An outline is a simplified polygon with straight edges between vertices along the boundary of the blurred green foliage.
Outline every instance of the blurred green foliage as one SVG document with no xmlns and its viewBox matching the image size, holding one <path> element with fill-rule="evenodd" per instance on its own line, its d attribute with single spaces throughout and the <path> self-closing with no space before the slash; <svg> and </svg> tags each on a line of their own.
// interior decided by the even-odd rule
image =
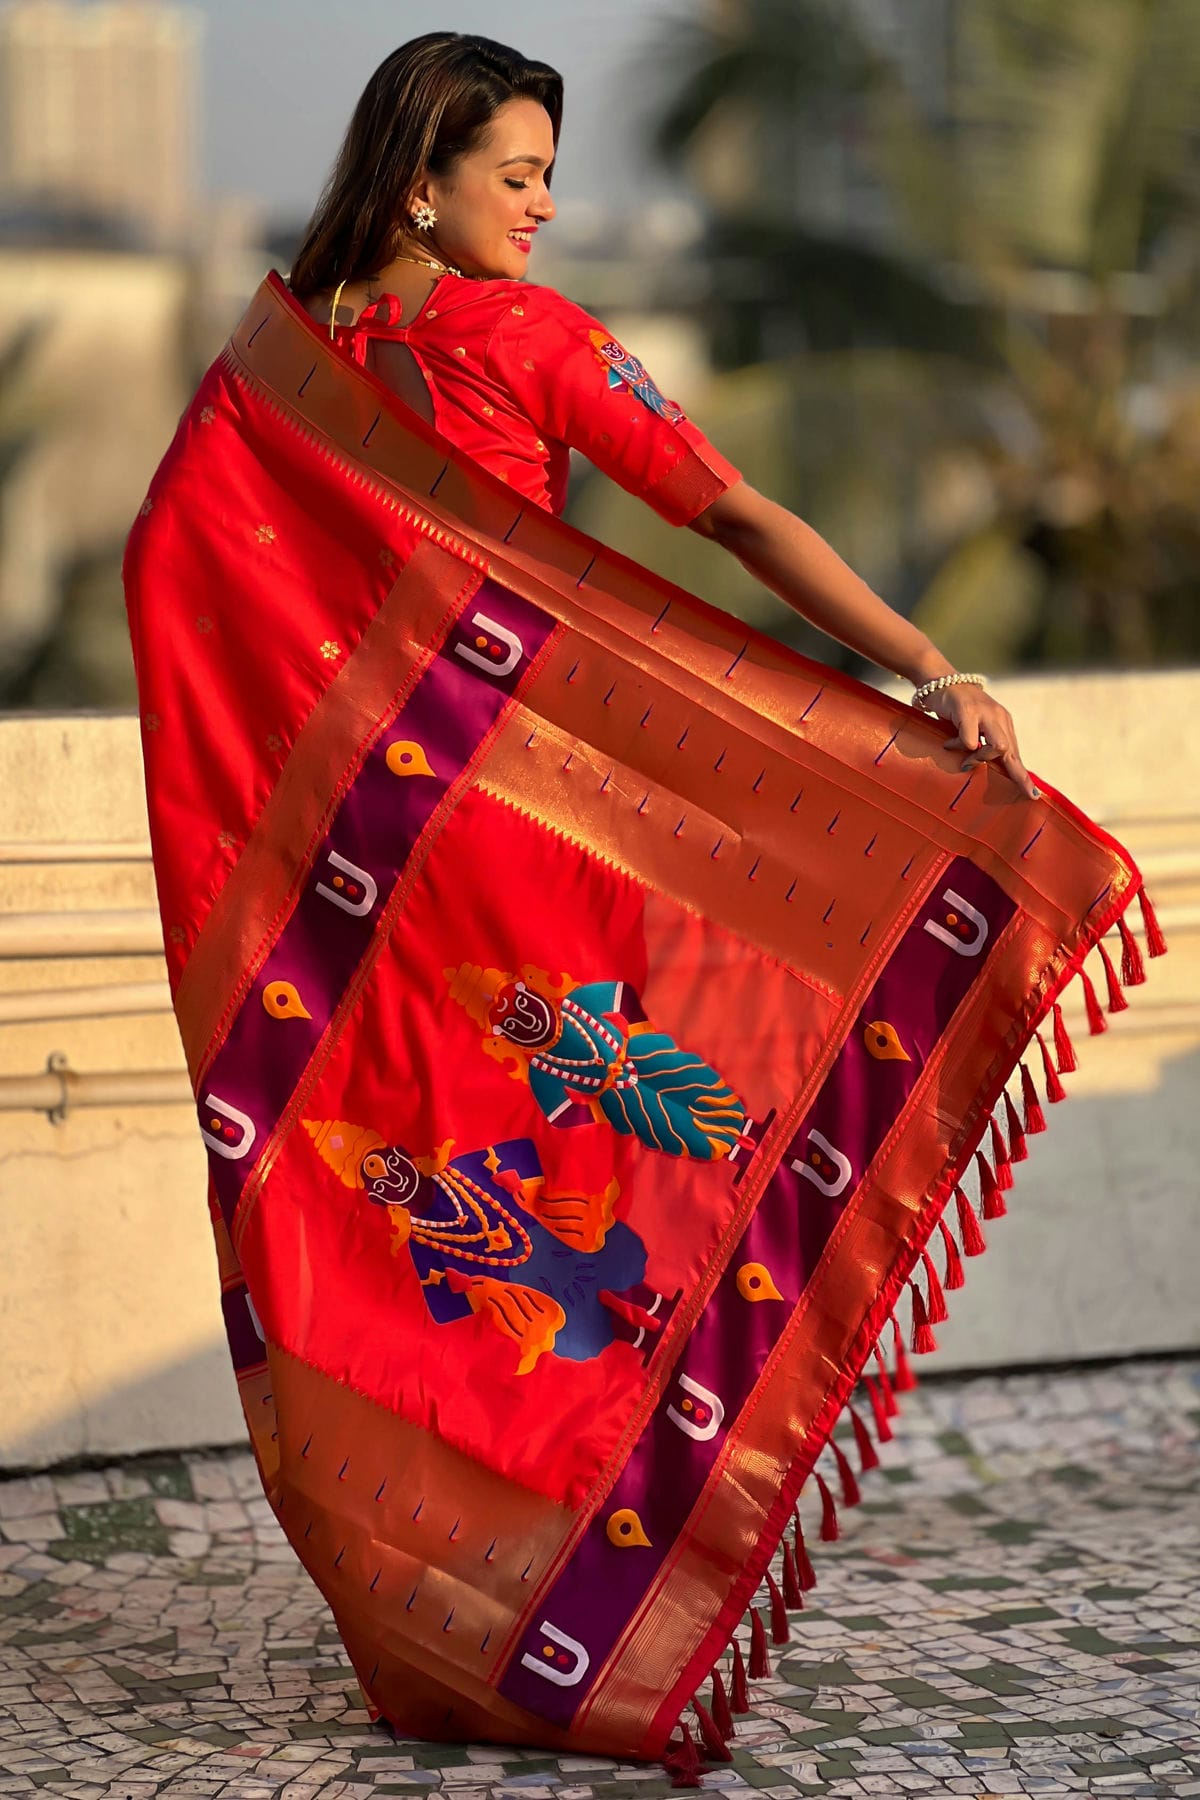
<svg viewBox="0 0 1200 1800">
<path fill-rule="evenodd" d="M 842 0 L 727 0 L 677 21 L 660 46 L 661 95 L 652 131 L 657 154 L 690 170 L 715 214 L 707 242 L 719 374 L 698 418 L 756 486 L 804 514 L 872 582 L 923 625 L 953 660 L 990 667 L 1194 661 L 1200 653 L 1200 380 L 1195 373 L 1200 278 L 1200 3 L 1182 0 L 877 0 L 872 16 Z M 601 536 L 618 510 L 622 545 L 685 580 L 697 576 L 695 553 L 667 554 L 663 535 L 589 490 L 581 514 Z M 768 594 L 722 573 L 704 546 L 701 591 L 811 649 L 804 633 Z M 823 206 L 819 172 L 836 166 L 857 205 Z M 936 79 L 919 58 L 922 19 L 940 58 Z"/>
</svg>

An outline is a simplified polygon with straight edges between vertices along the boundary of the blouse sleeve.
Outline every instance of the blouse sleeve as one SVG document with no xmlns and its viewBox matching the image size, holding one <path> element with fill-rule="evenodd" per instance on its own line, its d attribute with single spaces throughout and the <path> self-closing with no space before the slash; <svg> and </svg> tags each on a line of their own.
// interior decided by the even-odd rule
<svg viewBox="0 0 1200 1800">
<path fill-rule="evenodd" d="M 488 374 L 509 391 L 540 433 L 581 451 L 596 467 L 675 525 L 687 525 L 742 476 L 719 454 L 676 404 L 662 395 L 641 363 L 597 319 L 548 288 L 526 286 L 490 333 L 486 356 Z"/>
</svg>

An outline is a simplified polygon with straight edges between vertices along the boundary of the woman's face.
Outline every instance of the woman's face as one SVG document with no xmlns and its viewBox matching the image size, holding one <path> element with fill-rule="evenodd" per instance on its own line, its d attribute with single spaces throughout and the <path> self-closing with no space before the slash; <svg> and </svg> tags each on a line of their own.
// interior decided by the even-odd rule
<svg viewBox="0 0 1200 1800">
<path fill-rule="evenodd" d="M 439 215 L 431 232 L 414 232 L 417 241 L 470 276 L 522 278 L 527 274 L 534 231 L 556 214 L 546 181 L 555 153 L 551 120 L 542 105 L 526 97 L 507 101 L 493 117 L 489 135 L 478 149 L 460 159 L 449 177 L 429 177 L 414 194 L 413 205 L 425 199 Z"/>
</svg>

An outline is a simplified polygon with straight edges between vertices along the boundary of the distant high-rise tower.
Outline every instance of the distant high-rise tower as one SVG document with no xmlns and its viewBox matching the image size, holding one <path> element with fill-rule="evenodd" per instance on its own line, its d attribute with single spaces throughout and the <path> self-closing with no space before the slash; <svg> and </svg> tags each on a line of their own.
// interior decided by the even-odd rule
<svg viewBox="0 0 1200 1800">
<path fill-rule="evenodd" d="M 67 0 L 16 0 L 0 12 L 0 201 L 91 212 L 136 224 L 152 244 L 175 245 L 187 235 L 195 198 L 195 159 L 200 23 L 191 11 L 151 0 L 102 0 L 80 5 Z"/>
</svg>

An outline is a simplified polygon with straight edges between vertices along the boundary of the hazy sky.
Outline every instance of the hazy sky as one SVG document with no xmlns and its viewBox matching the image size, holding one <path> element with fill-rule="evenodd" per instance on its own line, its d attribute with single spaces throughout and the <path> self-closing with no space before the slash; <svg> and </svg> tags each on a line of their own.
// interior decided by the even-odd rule
<svg viewBox="0 0 1200 1800">
<path fill-rule="evenodd" d="M 636 143 L 637 109 L 653 99 L 654 82 L 646 47 L 665 19 L 692 11 L 699 0 L 604 0 L 600 6 L 574 0 L 512 0 L 506 5 L 466 0 L 435 6 L 417 0 L 190 0 L 206 20 L 204 164 L 211 187 L 259 195 L 273 211 L 306 212 L 316 196 L 357 97 L 377 62 L 406 39 L 439 28 L 481 32 L 560 69 L 566 88 L 564 127 L 554 185 L 559 204 L 572 195 L 603 202 L 633 218 L 648 182 L 658 190 Z"/>
</svg>

